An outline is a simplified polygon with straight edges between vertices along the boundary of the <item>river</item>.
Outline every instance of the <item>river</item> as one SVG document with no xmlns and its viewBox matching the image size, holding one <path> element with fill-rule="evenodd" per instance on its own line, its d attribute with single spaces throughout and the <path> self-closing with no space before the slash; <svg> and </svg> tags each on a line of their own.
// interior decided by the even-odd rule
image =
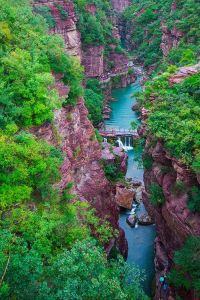
<svg viewBox="0 0 200 300">
<path fill-rule="evenodd" d="M 128 256 L 127 261 L 131 264 L 135 264 L 141 269 L 145 270 L 146 275 L 146 279 L 143 284 L 143 288 L 148 295 L 151 296 L 152 284 L 155 273 L 154 266 L 154 249 L 155 229 L 155 225 L 145 226 L 140 226 L 140 225 L 136 228 L 131 228 L 126 222 L 126 218 L 130 211 L 128 210 L 122 210 L 120 216 L 119 223 L 121 228 L 125 231 L 126 238 L 128 242 Z M 110 103 L 112 110 L 110 119 L 105 121 L 106 127 L 115 128 L 126 129 L 130 129 L 130 123 L 133 121 L 139 122 L 137 113 L 132 111 L 131 107 L 136 101 L 135 97 L 133 97 L 133 93 L 141 90 L 141 86 L 138 78 L 137 83 L 132 84 L 127 87 L 113 90 L 112 95 L 115 100 Z M 128 157 L 128 166 L 126 176 L 127 178 L 131 178 L 135 180 L 143 181 L 143 169 L 140 167 L 138 167 L 138 163 L 134 161 L 135 155 L 134 150 L 127 151 Z M 137 212 L 138 215 L 143 213 L 146 211 L 142 203 Z"/>
</svg>

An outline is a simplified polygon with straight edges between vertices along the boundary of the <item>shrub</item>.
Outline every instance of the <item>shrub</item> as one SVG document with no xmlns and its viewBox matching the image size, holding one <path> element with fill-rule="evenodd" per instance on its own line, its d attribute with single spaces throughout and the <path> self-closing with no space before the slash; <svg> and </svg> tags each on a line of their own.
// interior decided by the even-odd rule
<svg viewBox="0 0 200 300">
<path fill-rule="evenodd" d="M 200 273 L 200 237 L 194 236 L 190 236 L 186 241 L 183 247 L 179 250 L 175 252 L 174 260 L 175 264 L 175 266 L 171 271 L 169 275 L 169 277 L 171 281 L 175 287 L 183 287 L 188 290 L 195 290 L 200 296 L 200 287 L 199 283 Z"/>
<path fill-rule="evenodd" d="M 152 204 L 156 206 L 160 206 L 161 205 L 165 202 L 165 198 L 161 187 L 157 184 L 156 183 L 152 183 L 149 189 L 150 194 L 150 198 L 149 199 Z"/>
<path fill-rule="evenodd" d="M 194 185 L 188 193 L 188 202 L 187 200 L 188 207 L 191 211 L 195 212 L 196 210 L 196 212 L 200 212 L 200 189 L 197 187 L 195 186 Z"/>
<path fill-rule="evenodd" d="M 172 188 L 172 192 L 176 195 L 178 195 L 186 191 L 186 186 L 184 182 L 180 180 L 177 180 L 174 184 Z"/>
<path fill-rule="evenodd" d="M 1 209 L 7 207 L 13 203 L 20 203 L 26 201 L 30 201 L 36 194 L 37 200 L 47 199 L 54 195 L 53 193 L 52 184 L 56 182 L 59 178 L 59 171 L 58 169 L 62 161 L 62 157 L 60 151 L 43 141 L 39 141 L 29 134 L 22 132 L 13 137 L 0 134 L 0 162 L 1 176 L 0 180 L 1 184 L 0 191 L 1 204 L 0 202 Z"/>
<path fill-rule="evenodd" d="M 153 164 L 153 160 L 152 156 L 147 153 L 143 154 L 143 165 L 145 169 L 150 170 L 151 169 Z"/>
<path fill-rule="evenodd" d="M 119 180 L 124 180 L 124 175 L 121 171 L 120 173 L 118 166 L 115 165 L 117 164 L 111 164 L 105 163 L 107 164 L 103 164 L 103 168 L 106 176 L 109 181 L 114 182 L 121 181 Z"/>
<path fill-rule="evenodd" d="M 86 87 L 85 94 L 85 103 L 87 108 L 89 112 L 89 117 L 95 127 L 96 126 L 102 121 L 102 111 L 103 107 L 104 95 L 103 95 L 99 81 L 95 79 L 90 79 L 92 80 L 88 80 Z"/>
<path fill-rule="evenodd" d="M 64 8 L 63 6 L 57 3 L 54 3 L 55 7 L 59 10 L 61 17 L 62 20 L 66 20 L 68 17 L 68 13 Z"/>
<path fill-rule="evenodd" d="M 50 28 L 54 28 L 56 26 L 56 22 L 51 13 L 51 11 L 49 7 L 45 5 L 41 6 L 34 6 L 34 12 L 41 15 L 46 21 L 49 27 Z"/>
</svg>

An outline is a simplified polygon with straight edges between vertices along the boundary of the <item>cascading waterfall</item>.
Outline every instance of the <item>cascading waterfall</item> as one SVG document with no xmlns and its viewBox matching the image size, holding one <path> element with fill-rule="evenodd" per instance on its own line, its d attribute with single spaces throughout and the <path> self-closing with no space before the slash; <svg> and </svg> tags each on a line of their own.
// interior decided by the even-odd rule
<svg viewBox="0 0 200 300">
<path fill-rule="evenodd" d="M 132 150 L 133 148 L 132 144 L 131 146 L 132 142 L 132 137 L 128 136 L 125 136 L 124 139 L 124 145 L 120 137 L 118 137 L 117 142 L 119 147 L 121 147 L 126 151 Z"/>
</svg>

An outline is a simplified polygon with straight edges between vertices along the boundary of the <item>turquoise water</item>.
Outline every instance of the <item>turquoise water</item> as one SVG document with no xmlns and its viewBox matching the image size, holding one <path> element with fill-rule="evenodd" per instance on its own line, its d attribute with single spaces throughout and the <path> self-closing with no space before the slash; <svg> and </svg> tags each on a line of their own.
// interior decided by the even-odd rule
<svg viewBox="0 0 200 300">
<path fill-rule="evenodd" d="M 110 119 L 105 121 L 106 126 L 111 128 L 115 128 L 128 129 L 132 126 L 130 124 L 132 120 L 137 121 L 137 113 L 131 110 L 132 105 L 137 102 L 136 101 L 134 96 L 133 98 L 133 93 L 141 90 L 141 86 L 140 85 L 139 80 L 134 84 L 132 84 L 125 88 L 122 88 L 113 90 L 112 94 L 113 98 L 117 100 L 118 101 L 111 101 L 110 105 L 112 109 L 111 117 Z"/>
<path fill-rule="evenodd" d="M 155 229 L 155 225 L 145 226 L 139 226 L 136 228 L 131 228 L 126 222 L 126 218 L 130 211 L 129 210 L 125 210 L 121 212 L 119 222 L 120 226 L 125 232 L 126 238 L 128 242 L 128 256 L 127 261 L 131 264 L 137 265 L 140 269 L 144 269 L 147 277 L 143 285 L 145 291 L 150 297 L 151 293 L 152 282 L 155 274 L 154 267 L 154 249 Z M 113 90 L 112 96 L 118 101 L 111 101 L 112 113 L 111 118 L 105 121 L 106 127 L 126 129 L 130 129 L 130 124 L 133 120 L 138 122 L 138 115 L 130 109 L 137 100 L 133 97 L 133 93 L 142 90 L 140 85 L 139 80 L 134 84 L 130 85 L 127 87 Z M 143 169 L 139 168 L 137 162 L 134 161 L 135 155 L 134 150 L 127 151 L 128 157 L 128 167 L 126 177 L 129 178 L 134 178 L 132 179 L 143 181 Z M 143 204 L 141 204 L 138 211 L 138 215 L 144 213 L 145 211 Z"/>
</svg>

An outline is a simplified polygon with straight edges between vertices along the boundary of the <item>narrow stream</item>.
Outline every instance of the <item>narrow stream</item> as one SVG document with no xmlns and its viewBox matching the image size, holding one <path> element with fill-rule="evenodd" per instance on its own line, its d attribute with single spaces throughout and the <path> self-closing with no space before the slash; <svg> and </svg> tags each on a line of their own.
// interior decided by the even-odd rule
<svg viewBox="0 0 200 300">
<path fill-rule="evenodd" d="M 136 228 L 131 228 L 126 222 L 126 218 L 130 211 L 128 210 L 123 210 L 120 215 L 119 223 L 121 228 L 125 231 L 126 238 L 128 242 L 128 256 L 127 261 L 131 264 L 137 265 L 141 269 L 145 270 L 146 275 L 146 279 L 144 283 L 143 282 L 143 287 L 146 293 L 151 297 L 152 282 L 155 274 L 154 267 L 154 249 L 155 229 L 155 225 L 144 226 L 140 226 L 140 225 Z M 131 110 L 132 105 L 137 101 L 132 94 L 142 89 L 139 80 L 137 80 L 136 83 L 132 84 L 127 87 L 113 90 L 112 96 L 117 101 L 112 101 L 110 105 L 111 105 L 112 111 L 110 119 L 105 121 L 106 127 L 112 128 L 129 129 L 132 121 L 138 121 L 136 113 Z M 135 180 L 143 181 L 143 169 L 139 168 L 137 162 L 134 161 L 135 153 L 134 155 L 134 150 L 127 151 L 128 157 L 128 167 L 126 175 L 127 178 L 131 178 Z M 142 214 L 146 211 L 142 203 L 137 212 L 138 215 Z"/>
</svg>

